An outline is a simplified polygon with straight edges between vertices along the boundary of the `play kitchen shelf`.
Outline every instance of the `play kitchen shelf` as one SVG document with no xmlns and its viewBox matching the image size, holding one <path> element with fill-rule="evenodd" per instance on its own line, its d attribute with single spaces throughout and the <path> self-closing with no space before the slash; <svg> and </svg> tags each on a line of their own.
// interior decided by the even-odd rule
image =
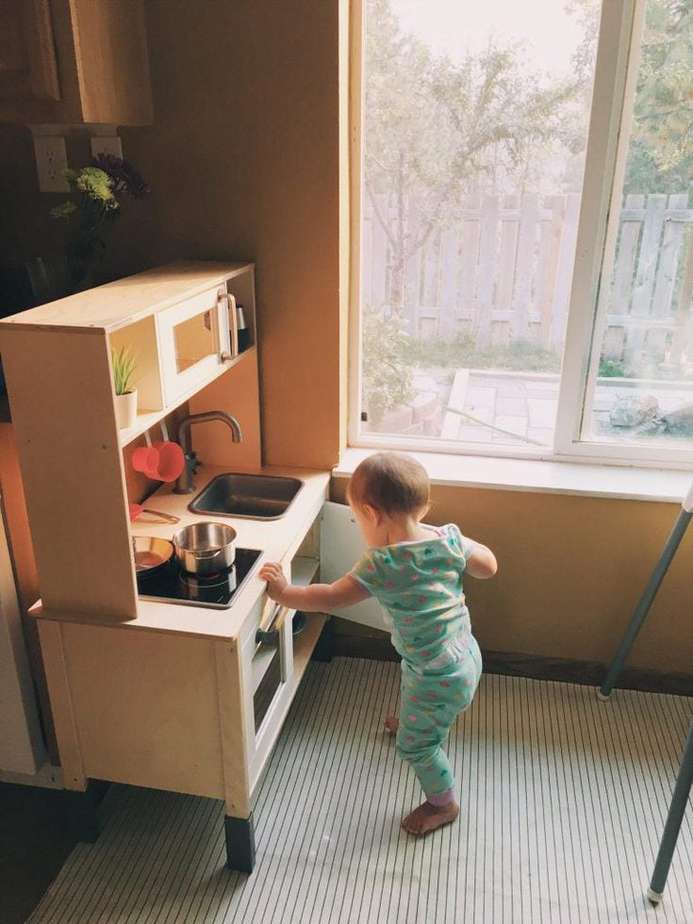
<svg viewBox="0 0 693 924">
<path fill-rule="evenodd" d="M 306 584 L 315 578 L 322 558 L 319 522 L 328 492 L 329 473 L 262 468 L 253 264 L 182 263 L 141 274 L 0 320 L 0 339 L 43 598 L 31 611 L 37 620 L 65 788 L 87 794 L 89 780 L 107 780 L 225 800 L 228 863 L 235 868 L 252 871 L 254 852 L 252 805 L 259 780 L 325 622 L 324 615 L 307 615 L 301 632 L 292 631 L 302 617 L 271 602 L 257 573 L 265 560 L 279 561 L 294 582 Z M 238 472 L 254 475 L 253 484 L 291 484 L 299 490 L 274 519 L 247 519 L 223 511 L 212 518 L 235 529 L 237 554 L 246 549 L 246 566 L 226 607 L 151 598 L 137 591 L 132 537 L 170 540 L 174 531 L 213 517 L 190 510 L 190 502 L 212 482 L 224 486 Z M 145 501 L 170 521 L 130 523 L 130 504 L 141 498 L 128 497 L 125 468 L 144 433 L 174 412 L 203 415 L 192 429 L 193 449 L 203 462 L 195 476 L 196 494 L 176 494 L 171 483 L 162 486 Z M 117 429 L 111 354 L 125 348 L 137 359 L 138 417 L 131 429 Z M 226 414 L 237 418 L 243 438 L 239 444 L 219 422 Z M 243 352 L 238 352 L 237 307 L 244 308 Z"/>
<path fill-rule="evenodd" d="M 32 309 L 0 321 L 0 346 L 16 432 L 44 604 L 48 610 L 96 613 L 104 622 L 133 620 L 137 612 L 135 577 L 129 533 L 129 514 L 122 449 L 178 408 L 224 410 L 239 418 L 245 434 L 244 445 L 234 454 L 225 446 L 218 461 L 230 460 L 244 468 L 260 465 L 258 376 L 255 343 L 254 266 L 248 263 L 200 263 L 171 264 Z M 111 352 L 124 349 L 134 358 L 138 405 L 137 421 L 129 430 L 119 430 L 116 422 Z M 251 335 L 249 349 L 237 356 L 236 305 L 241 302 Z M 200 446 L 209 447 L 209 433 L 199 433 Z"/>
</svg>

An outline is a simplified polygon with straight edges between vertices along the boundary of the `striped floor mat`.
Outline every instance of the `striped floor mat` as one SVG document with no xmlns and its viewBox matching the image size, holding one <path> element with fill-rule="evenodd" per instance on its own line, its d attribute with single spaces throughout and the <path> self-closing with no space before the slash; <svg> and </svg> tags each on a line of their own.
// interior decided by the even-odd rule
<svg viewBox="0 0 693 924">
<path fill-rule="evenodd" d="M 311 664 L 259 790 L 255 812 L 259 862 L 251 878 L 224 869 L 223 806 L 215 801 L 127 787 L 112 787 L 103 806 L 105 829 L 96 845 L 79 845 L 31 918 L 32 924 L 89 924 L 121 922 L 144 924 L 336 922 L 426 922 L 464 924 L 589 924 L 623 922 L 693 922 L 693 814 L 689 805 L 662 905 L 655 912 L 644 898 L 693 706 L 693 699 L 620 691 L 606 704 L 599 703 L 591 687 L 486 675 L 474 704 L 452 731 L 449 748 L 462 789 L 461 820 L 419 842 L 401 831 L 398 820 L 421 798 L 413 773 L 397 759 L 392 741 L 380 732 L 382 716 L 396 706 L 399 666 L 393 663 L 338 659 L 329 664 Z"/>
</svg>

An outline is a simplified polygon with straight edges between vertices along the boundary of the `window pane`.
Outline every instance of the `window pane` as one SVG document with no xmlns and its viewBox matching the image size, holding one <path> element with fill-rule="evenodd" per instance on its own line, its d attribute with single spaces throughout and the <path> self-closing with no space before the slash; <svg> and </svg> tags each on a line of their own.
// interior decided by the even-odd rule
<svg viewBox="0 0 693 924">
<path fill-rule="evenodd" d="M 480 446 L 545 447 L 552 443 L 575 248 L 600 7 L 599 0 L 488 0 L 478 4 L 451 0 L 366 0 L 365 30 L 361 264 L 363 431 L 449 440 Z"/>
<path fill-rule="evenodd" d="M 584 439 L 686 448 L 693 446 L 693 319 L 690 312 L 693 289 L 693 208 L 689 194 L 693 165 L 691 90 L 693 83 L 693 6 L 674 0 L 648 0 L 640 49 L 640 59 L 627 148 L 623 193 L 618 221 L 615 257 L 609 284 L 600 305 L 597 346 L 583 435 Z"/>
</svg>

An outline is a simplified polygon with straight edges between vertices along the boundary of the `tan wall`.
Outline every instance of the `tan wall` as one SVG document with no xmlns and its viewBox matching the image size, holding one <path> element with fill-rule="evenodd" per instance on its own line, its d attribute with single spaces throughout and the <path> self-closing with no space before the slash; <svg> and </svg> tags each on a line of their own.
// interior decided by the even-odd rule
<svg viewBox="0 0 693 924">
<path fill-rule="evenodd" d="M 182 257 L 256 259 L 264 412 L 263 431 L 266 462 L 274 464 L 329 466 L 336 461 L 339 449 L 339 198 L 338 3 L 319 3 L 314 0 L 254 1 L 205 0 L 192 10 L 188 0 L 152 0 L 148 4 L 148 34 L 156 119 L 153 128 L 122 131 L 125 152 L 152 184 L 153 196 L 144 219 L 142 211 L 118 228 L 118 258 L 123 268 Z"/>
<path fill-rule="evenodd" d="M 493 651 L 516 652 L 577 660 L 606 661 L 612 656 L 679 510 L 675 505 L 555 495 L 441 487 L 434 487 L 430 523 L 457 522 L 464 533 L 490 546 L 498 556 L 499 574 L 491 581 L 467 581 L 466 589 L 475 632 L 482 646 Z M 629 660 L 630 666 L 688 673 L 693 673 L 693 528 L 684 539 Z M 333 480 L 333 499 L 343 501 L 346 479 Z"/>
</svg>

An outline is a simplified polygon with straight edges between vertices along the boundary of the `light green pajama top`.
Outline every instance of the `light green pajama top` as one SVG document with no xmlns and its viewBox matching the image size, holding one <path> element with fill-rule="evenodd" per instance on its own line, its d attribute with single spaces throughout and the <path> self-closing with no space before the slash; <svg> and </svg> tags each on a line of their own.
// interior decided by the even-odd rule
<svg viewBox="0 0 693 924">
<path fill-rule="evenodd" d="M 391 624 L 393 645 L 405 661 L 417 670 L 442 670 L 458 655 L 451 643 L 471 634 L 471 623 L 464 596 L 462 580 L 472 545 L 454 523 L 438 528 L 425 526 L 431 533 L 430 538 L 369 549 L 350 573 L 384 608 Z"/>
</svg>

